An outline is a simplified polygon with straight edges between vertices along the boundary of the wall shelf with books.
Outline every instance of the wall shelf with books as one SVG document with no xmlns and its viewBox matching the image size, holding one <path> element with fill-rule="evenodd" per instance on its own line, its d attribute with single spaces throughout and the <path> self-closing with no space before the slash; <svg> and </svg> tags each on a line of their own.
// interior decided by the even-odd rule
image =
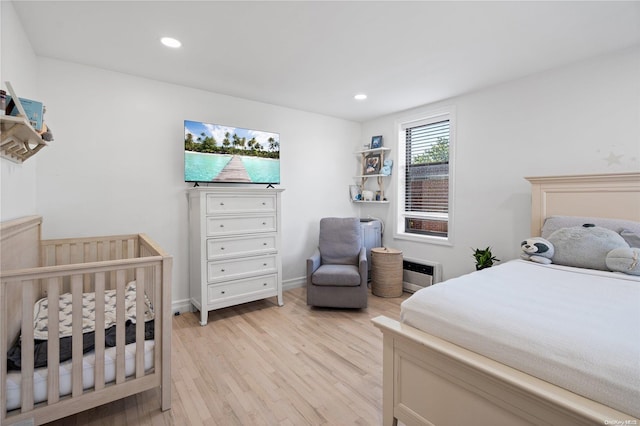
<svg viewBox="0 0 640 426">
<path fill-rule="evenodd" d="M 11 96 L 12 101 L 17 109 L 17 115 L 0 115 L 0 156 L 16 163 L 21 163 L 34 155 L 47 145 L 41 134 L 34 129 L 29 121 L 28 116 L 20 100 L 16 95 L 10 83 L 6 81 L 7 88 Z"/>
</svg>

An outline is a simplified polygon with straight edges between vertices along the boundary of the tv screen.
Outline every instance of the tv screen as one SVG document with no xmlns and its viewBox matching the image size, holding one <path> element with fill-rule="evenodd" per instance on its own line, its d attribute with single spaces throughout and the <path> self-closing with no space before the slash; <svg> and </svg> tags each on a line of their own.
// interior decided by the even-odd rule
<svg viewBox="0 0 640 426">
<path fill-rule="evenodd" d="M 270 132 L 239 128 L 222 125 L 185 120 L 184 125 L 184 173 L 186 182 L 252 183 L 257 184 L 280 184 L 280 153 L 279 134 Z"/>
</svg>

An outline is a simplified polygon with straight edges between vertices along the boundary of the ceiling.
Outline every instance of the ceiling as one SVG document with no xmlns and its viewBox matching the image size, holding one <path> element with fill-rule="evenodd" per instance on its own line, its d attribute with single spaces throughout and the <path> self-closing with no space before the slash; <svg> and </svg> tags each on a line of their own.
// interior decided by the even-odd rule
<svg viewBox="0 0 640 426">
<path fill-rule="evenodd" d="M 255 2 L 239 1 L 17 1 L 13 3 L 36 54 L 204 90 L 357 121 L 364 121 L 394 112 L 437 101 L 549 69 L 640 44 L 640 1 L 503 2 L 371 1 L 259 1 Z M 158 43 L 161 36 L 172 36 L 182 41 L 182 48 L 170 49 Z M 359 92 L 367 93 L 368 100 L 356 101 L 352 97 Z"/>
</svg>

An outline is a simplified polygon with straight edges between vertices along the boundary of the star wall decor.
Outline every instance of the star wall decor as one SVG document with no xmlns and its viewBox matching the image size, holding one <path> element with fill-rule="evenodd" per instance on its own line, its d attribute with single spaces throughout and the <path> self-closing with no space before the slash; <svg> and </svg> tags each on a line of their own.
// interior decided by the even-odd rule
<svg viewBox="0 0 640 426">
<path fill-rule="evenodd" d="M 611 151 L 607 157 L 603 159 L 608 163 L 608 166 L 611 166 L 615 164 L 621 164 L 621 163 L 620 159 L 624 156 L 622 154 L 618 155 L 617 155 L 612 152 Z"/>
</svg>

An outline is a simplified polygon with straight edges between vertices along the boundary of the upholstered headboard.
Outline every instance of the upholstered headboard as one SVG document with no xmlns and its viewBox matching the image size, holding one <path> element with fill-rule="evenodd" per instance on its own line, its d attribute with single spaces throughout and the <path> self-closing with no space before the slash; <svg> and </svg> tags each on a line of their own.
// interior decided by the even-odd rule
<svg viewBox="0 0 640 426">
<path fill-rule="evenodd" d="M 552 215 L 575 216 L 584 216 L 631 220 L 640 222 L 640 172 L 625 173 L 537 177 L 526 177 L 532 186 L 531 193 L 532 198 L 531 215 L 531 235 L 540 237 L 545 218 Z"/>
</svg>

